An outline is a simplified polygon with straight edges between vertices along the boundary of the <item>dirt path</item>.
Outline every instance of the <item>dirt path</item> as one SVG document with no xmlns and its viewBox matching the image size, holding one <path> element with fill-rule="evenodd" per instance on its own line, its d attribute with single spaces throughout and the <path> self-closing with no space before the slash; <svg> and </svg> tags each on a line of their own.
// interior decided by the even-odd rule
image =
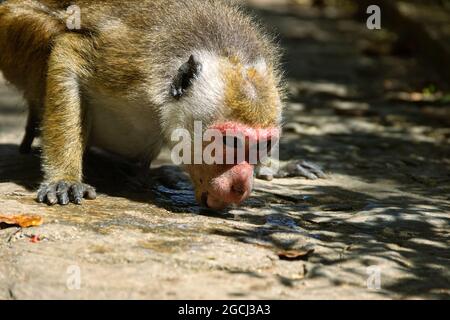
<svg viewBox="0 0 450 320">
<path fill-rule="evenodd" d="M 316 298 L 334 299 L 351 298 L 450 298 L 450 178 L 449 117 L 442 116 L 443 103 L 416 92 L 437 79 L 412 57 L 391 55 L 390 34 L 366 30 L 364 25 L 330 9 L 322 16 L 312 9 L 292 10 L 258 10 L 263 19 L 282 34 L 281 43 L 286 50 L 286 66 L 290 95 L 286 116 L 286 132 L 282 141 L 283 160 L 306 159 L 322 164 L 330 175 L 327 180 L 282 179 L 271 182 L 258 181 L 255 196 L 242 207 L 223 214 L 212 214 L 196 207 L 188 184 L 178 170 L 156 169 L 153 183 L 147 190 L 137 189 L 127 181 L 127 167 L 94 154 L 88 159 L 87 177 L 101 192 L 99 199 L 81 206 L 47 207 L 34 203 L 34 190 L 40 179 L 38 156 L 22 156 L 17 153 L 26 111 L 16 93 L 4 85 L 0 85 L 0 213 L 32 213 L 42 215 L 45 220 L 44 226 L 22 230 L 0 226 L 0 299 L 75 298 L 244 298 L 293 299 Z M 290 261 L 281 259 L 286 250 L 293 250 L 298 257 L 312 248 L 314 252 L 301 260 Z M 158 174 L 173 176 L 173 186 L 158 185 Z M 37 243 L 30 242 L 30 235 L 40 235 L 42 240 Z M 379 272 L 381 289 L 376 289 Z M 164 154 L 158 164 L 164 163 Z"/>
</svg>

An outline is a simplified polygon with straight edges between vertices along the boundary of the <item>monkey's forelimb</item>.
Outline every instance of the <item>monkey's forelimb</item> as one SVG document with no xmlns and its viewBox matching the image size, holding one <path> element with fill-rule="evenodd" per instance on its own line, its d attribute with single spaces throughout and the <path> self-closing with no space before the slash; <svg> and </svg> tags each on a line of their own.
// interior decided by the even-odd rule
<svg viewBox="0 0 450 320">
<path fill-rule="evenodd" d="M 84 65 L 86 60 L 81 56 L 80 48 L 89 48 L 90 42 L 76 34 L 64 34 L 57 39 L 49 59 L 45 105 L 42 123 L 42 138 L 43 164 L 45 179 L 38 192 L 38 202 L 46 202 L 51 205 L 57 203 L 65 205 L 71 201 L 77 204 L 81 203 L 83 197 L 95 198 L 95 189 L 82 183 L 82 169 L 83 155 L 86 145 L 88 129 L 81 102 L 80 83 L 82 79 L 88 76 L 88 66 Z"/>
</svg>

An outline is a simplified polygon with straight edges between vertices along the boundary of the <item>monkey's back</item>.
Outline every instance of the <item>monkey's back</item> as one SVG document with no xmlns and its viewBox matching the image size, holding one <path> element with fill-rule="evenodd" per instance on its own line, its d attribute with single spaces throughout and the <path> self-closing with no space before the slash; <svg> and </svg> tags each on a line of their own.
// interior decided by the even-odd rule
<svg viewBox="0 0 450 320">
<path fill-rule="evenodd" d="M 43 105 L 48 60 L 52 49 L 59 37 L 67 33 L 75 33 L 91 42 L 94 50 L 86 59 L 94 76 L 89 79 L 79 79 L 82 85 L 110 97 L 120 97 L 130 101 L 141 101 L 145 94 L 155 97 L 162 96 L 181 62 L 194 51 L 206 51 L 221 56 L 238 58 L 243 63 L 252 63 L 261 58 L 276 71 L 279 54 L 265 34 L 253 20 L 243 13 L 239 7 L 224 0 L 130 0 L 124 3 L 111 0 L 76 0 L 72 1 L 50 0 L 9 0 L 0 4 L 0 67 L 7 80 L 23 91 L 27 100 L 35 105 Z M 66 11 L 69 5 L 76 5 L 80 10 L 80 29 L 68 29 L 66 22 L 69 17 Z"/>
<path fill-rule="evenodd" d="M 0 67 L 11 81 L 20 87 L 26 87 L 26 80 L 22 76 L 30 73 L 31 64 L 41 68 L 45 67 L 45 60 L 48 56 L 52 40 L 64 32 L 75 32 L 99 38 L 101 44 L 107 45 L 111 41 L 121 41 L 115 45 L 135 52 L 149 50 L 156 52 L 153 63 L 157 64 L 174 57 L 181 56 L 188 50 L 198 49 L 214 51 L 227 56 L 235 55 L 244 60 L 255 60 L 263 54 L 268 62 L 276 59 L 273 49 L 263 34 L 256 31 L 257 26 L 234 5 L 222 0 L 131 0 L 122 4 L 109 0 L 77 0 L 68 2 L 56 0 L 10 0 L 0 4 Z M 69 30 L 66 26 L 67 10 L 68 5 L 77 5 L 81 11 L 81 30 Z"/>
<path fill-rule="evenodd" d="M 0 69 L 3 73 L 5 78 L 25 93 L 25 97 L 36 104 L 41 104 L 45 86 L 45 77 L 48 57 L 51 50 L 51 40 L 55 35 L 64 31 L 64 26 L 52 17 L 35 1 L 23 0 L 9 0 L 0 4 Z"/>
</svg>

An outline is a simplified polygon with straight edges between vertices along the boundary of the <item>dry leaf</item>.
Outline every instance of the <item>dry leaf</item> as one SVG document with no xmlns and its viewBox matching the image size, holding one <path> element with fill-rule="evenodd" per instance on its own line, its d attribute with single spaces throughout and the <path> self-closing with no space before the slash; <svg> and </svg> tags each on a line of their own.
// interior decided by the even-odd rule
<svg viewBox="0 0 450 320">
<path fill-rule="evenodd" d="M 282 260 L 294 261 L 297 260 L 307 260 L 314 251 L 314 249 L 310 249 L 308 250 L 292 250 L 282 251 L 278 253 L 278 257 Z"/>
<path fill-rule="evenodd" d="M 41 216 L 33 215 L 12 215 L 8 216 L 0 214 L 0 223 L 5 223 L 11 225 L 17 225 L 23 228 L 26 228 L 40 225 L 43 223 L 43 219 Z"/>
</svg>

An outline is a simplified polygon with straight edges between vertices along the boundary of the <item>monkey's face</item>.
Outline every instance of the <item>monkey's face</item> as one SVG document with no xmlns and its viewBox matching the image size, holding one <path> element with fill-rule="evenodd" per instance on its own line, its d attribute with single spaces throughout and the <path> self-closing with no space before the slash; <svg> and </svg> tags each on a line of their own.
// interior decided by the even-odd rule
<svg viewBox="0 0 450 320">
<path fill-rule="evenodd" d="M 233 204 L 239 204 L 249 197 L 253 188 L 253 166 L 245 161 L 236 165 L 188 165 L 187 168 L 193 182 L 195 189 L 195 195 L 197 200 L 202 206 L 216 210 L 221 210 Z"/>
<path fill-rule="evenodd" d="M 202 163 L 185 166 L 194 184 L 197 201 L 206 207 L 217 210 L 221 210 L 233 204 L 238 205 L 250 196 L 253 188 L 254 166 L 268 157 L 272 147 L 279 138 L 279 128 L 256 129 L 237 122 L 227 122 L 213 125 L 206 130 L 213 133 L 207 139 L 212 141 L 202 143 L 201 151 Z"/>
<path fill-rule="evenodd" d="M 210 208 L 220 210 L 231 204 L 239 204 L 250 196 L 253 186 L 253 175 L 254 167 L 261 159 L 261 154 L 257 152 L 260 143 L 266 144 L 266 152 L 279 139 L 281 112 L 281 101 L 276 78 L 268 66 L 263 62 L 259 61 L 252 64 L 243 64 L 236 58 L 220 58 L 205 54 L 198 54 L 190 57 L 189 61 L 182 65 L 173 79 L 171 87 L 171 100 L 163 112 L 163 122 L 168 123 L 171 136 L 175 129 L 183 128 L 190 132 L 191 141 L 197 141 L 199 132 L 194 128 L 199 124 L 202 128 L 200 132 L 200 145 L 192 143 L 191 153 L 201 154 L 200 161 L 195 161 L 194 155 L 189 163 L 183 162 L 194 184 L 196 197 L 201 204 Z M 205 132 L 209 129 L 221 133 L 205 139 Z M 215 161 L 208 161 L 205 157 L 212 156 Z"/>
</svg>

